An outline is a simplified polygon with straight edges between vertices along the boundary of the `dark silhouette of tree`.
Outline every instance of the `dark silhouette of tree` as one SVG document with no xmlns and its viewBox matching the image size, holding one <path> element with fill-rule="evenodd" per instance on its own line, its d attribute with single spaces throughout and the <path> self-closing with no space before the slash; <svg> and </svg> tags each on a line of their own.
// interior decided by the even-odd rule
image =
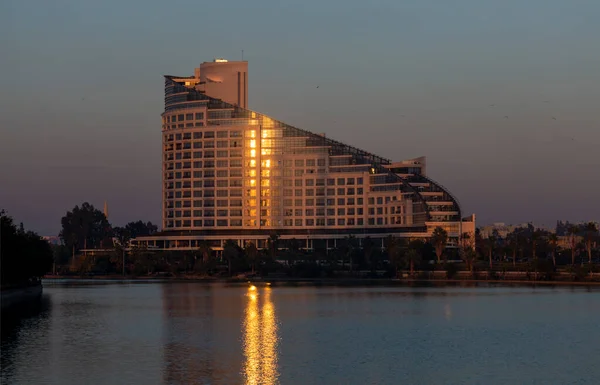
<svg viewBox="0 0 600 385">
<path fill-rule="evenodd" d="M 385 240 L 385 249 L 389 262 L 394 268 L 395 273 L 395 277 L 397 277 L 399 268 L 402 266 L 402 251 L 400 241 L 399 239 L 390 235 Z"/>
<path fill-rule="evenodd" d="M 556 267 L 556 254 L 558 246 L 558 236 L 554 233 L 552 233 L 548 235 L 548 240 L 551 247 L 552 253 L 552 259 L 554 267 Z"/>
<path fill-rule="evenodd" d="M 97 248 L 101 246 L 102 241 L 111 236 L 110 226 L 104 214 L 99 210 L 95 209 L 93 205 L 86 202 L 80 206 L 75 206 L 72 211 L 68 211 L 66 215 L 61 220 L 62 229 L 60 232 L 60 237 L 67 246 L 75 252 L 82 248 Z"/>
<path fill-rule="evenodd" d="M 202 259 L 201 259 L 203 263 L 209 263 L 210 260 L 212 255 L 212 249 L 210 245 L 207 241 L 204 240 L 199 243 L 198 247 L 198 251 L 202 257 Z"/>
<path fill-rule="evenodd" d="M 591 264 L 592 262 L 592 243 L 598 233 L 598 228 L 595 222 L 589 222 L 583 227 L 584 233 L 584 237 L 586 250 L 588 254 L 588 263 Z"/>
<path fill-rule="evenodd" d="M 142 236 L 152 235 L 158 231 L 158 227 L 150 222 L 144 222 L 140 220 L 134 222 L 128 222 L 125 226 L 121 227 L 115 227 L 113 230 L 113 237 L 117 238 L 118 242 L 124 245 L 128 245 L 129 240 Z"/>
<path fill-rule="evenodd" d="M 228 240 L 224 243 L 223 250 L 223 258 L 227 261 L 229 274 L 231 277 L 232 273 L 233 264 L 237 261 L 241 254 L 240 247 L 232 240 Z"/>
<path fill-rule="evenodd" d="M 368 236 L 363 239 L 362 244 L 362 250 L 365 262 L 371 268 L 371 273 L 375 273 L 377 262 L 375 256 L 376 249 L 374 241 L 371 237 Z"/>
<path fill-rule="evenodd" d="M 251 267 L 251 270 L 253 274 L 255 273 L 257 264 L 258 264 L 259 260 L 259 252 L 256 246 L 253 242 L 248 242 L 245 246 L 244 250 L 248 263 Z"/>
<path fill-rule="evenodd" d="M 486 240 L 484 243 L 484 247 L 488 256 L 489 262 L 489 268 L 492 269 L 493 267 L 493 255 L 496 248 L 497 239 L 494 235 L 490 235 Z"/>
<path fill-rule="evenodd" d="M 278 234 L 272 233 L 267 241 L 267 247 L 269 256 L 272 262 L 276 260 L 279 249 L 280 237 Z"/>
<path fill-rule="evenodd" d="M 446 246 L 448 240 L 448 236 L 447 232 L 443 228 L 438 226 L 434 230 L 431 237 L 431 242 L 435 248 L 436 255 L 437 259 L 437 263 L 441 263 L 441 257 L 443 253 Z"/>
<path fill-rule="evenodd" d="M 513 267 L 517 266 L 516 265 L 516 257 L 519 246 L 518 234 L 514 232 L 511 232 L 511 233 L 507 235 L 506 244 L 507 249 L 511 254 L 512 255 Z"/>
<path fill-rule="evenodd" d="M 288 261 L 288 265 L 292 266 L 295 262 L 300 256 L 301 255 L 300 250 L 300 244 L 298 240 L 294 238 L 293 238 L 286 241 L 285 244 L 287 248 L 286 254 L 287 256 Z"/>
<path fill-rule="evenodd" d="M 0 209 L 0 270 L 1 282 L 3 286 L 24 284 L 32 280 L 36 280 L 42 277 L 52 269 L 53 259 L 53 253 L 49 243 L 34 232 L 25 230 L 22 223 L 17 227 L 14 223 L 13 219 L 5 211 Z"/>
<path fill-rule="evenodd" d="M 571 265 L 574 266 L 575 264 L 575 257 L 577 246 L 576 240 L 576 236 L 579 231 L 579 226 L 575 225 L 569 225 L 568 229 L 567 230 L 569 236 L 571 249 Z"/>
<path fill-rule="evenodd" d="M 413 276 L 414 274 L 414 269 L 416 264 L 420 263 L 421 259 L 421 256 L 416 249 L 410 248 L 409 248 L 404 255 L 404 259 L 405 263 L 408 267 L 410 272 L 410 275 Z"/>
</svg>

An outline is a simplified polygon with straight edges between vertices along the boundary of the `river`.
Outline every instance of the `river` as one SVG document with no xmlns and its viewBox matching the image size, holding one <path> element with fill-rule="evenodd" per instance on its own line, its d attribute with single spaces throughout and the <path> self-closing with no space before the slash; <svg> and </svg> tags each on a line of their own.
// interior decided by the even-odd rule
<svg viewBox="0 0 600 385">
<path fill-rule="evenodd" d="M 540 287 L 289 287 L 188 283 L 158 283 L 46 282 L 40 307 L 16 320 L 3 314 L 1 356 L 1 384 L 14 384 L 362 384 L 598 384 L 600 377 L 600 288 Z"/>
</svg>

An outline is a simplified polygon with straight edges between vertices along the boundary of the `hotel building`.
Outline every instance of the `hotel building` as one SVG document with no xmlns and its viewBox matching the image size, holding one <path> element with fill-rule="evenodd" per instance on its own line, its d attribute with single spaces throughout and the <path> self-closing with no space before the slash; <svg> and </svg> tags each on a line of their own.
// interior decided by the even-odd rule
<svg viewBox="0 0 600 385">
<path fill-rule="evenodd" d="M 158 249 L 195 249 L 204 240 L 218 251 L 227 239 L 234 240 L 241 246 L 250 241 L 263 248 L 271 234 L 278 234 L 281 240 L 296 239 L 304 249 L 335 248 L 339 240 L 352 235 L 360 240 L 368 236 L 383 246 L 383 239 L 390 235 L 409 238 L 428 238 L 438 225 L 449 232 L 449 247 L 456 246 L 460 233 L 475 233 L 475 215 L 464 218 L 458 200 L 445 188 L 426 175 L 426 159 L 422 157 L 396 162 L 319 134 L 295 127 L 248 108 L 248 62 L 217 59 L 195 69 L 194 76 L 165 76 L 165 104 L 162 116 L 162 231 L 155 235 L 137 238 L 132 243 Z"/>
</svg>

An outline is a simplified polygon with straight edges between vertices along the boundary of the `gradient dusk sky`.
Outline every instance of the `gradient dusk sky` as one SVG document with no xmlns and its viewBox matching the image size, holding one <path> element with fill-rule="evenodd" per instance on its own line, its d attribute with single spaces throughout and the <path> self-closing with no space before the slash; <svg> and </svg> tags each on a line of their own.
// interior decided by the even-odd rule
<svg viewBox="0 0 600 385">
<path fill-rule="evenodd" d="M 461 201 L 465 215 L 476 212 L 479 226 L 490 222 L 552 224 L 558 219 L 576 221 L 600 219 L 600 0 L 462 0 L 286 1 L 264 0 L 251 1 L 5 0 L 0 3 L 0 207 L 41 235 L 57 235 L 64 212 L 87 200 L 99 208 L 108 200 L 111 222 L 117 225 L 140 219 L 161 223 L 161 113 L 163 109 L 163 74 L 192 75 L 199 63 L 218 57 L 239 61 L 242 49 L 249 64 L 249 107 L 295 125 L 396 160 L 427 155 L 429 175 L 450 189 Z"/>
</svg>

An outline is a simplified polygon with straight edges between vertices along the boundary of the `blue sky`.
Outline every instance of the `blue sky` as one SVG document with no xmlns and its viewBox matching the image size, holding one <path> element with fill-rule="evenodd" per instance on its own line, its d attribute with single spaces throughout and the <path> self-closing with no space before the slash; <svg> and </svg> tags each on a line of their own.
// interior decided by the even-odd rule
<svg viewBox="0 0 600 385">
<path fill-rule="evenodd" d="M 60 217 L 76 204 L 88 201 L 100 208 L 107 199 L 113 224 L 140 219 L 160 222 L 160 115 L 163 105 L 163 74 L 189 75 L 200 62 L 218 57 L 239 60 L 242 48 L 249 63 L 249 107 L 305 129 L 318 132 L 396 160 L 427 155 L 429 175 L 449 188 L 460 200 L 466 213 L 476 212 L 480 224 L 493 222 L 551 224 L 558 219 L 581 220 L 600 219 L 600 50 L 598 46 L 600 2 L 593 0 L 539 0 L 517 1 L 460 0 L 348 1 L 230 1 L 226 2 L 168 1 L 6 0 L 0 3 L 0 89 L 0 205 L 29 227 L 44 234 L 56 234 L 60 228 Z"/>
</svg>

